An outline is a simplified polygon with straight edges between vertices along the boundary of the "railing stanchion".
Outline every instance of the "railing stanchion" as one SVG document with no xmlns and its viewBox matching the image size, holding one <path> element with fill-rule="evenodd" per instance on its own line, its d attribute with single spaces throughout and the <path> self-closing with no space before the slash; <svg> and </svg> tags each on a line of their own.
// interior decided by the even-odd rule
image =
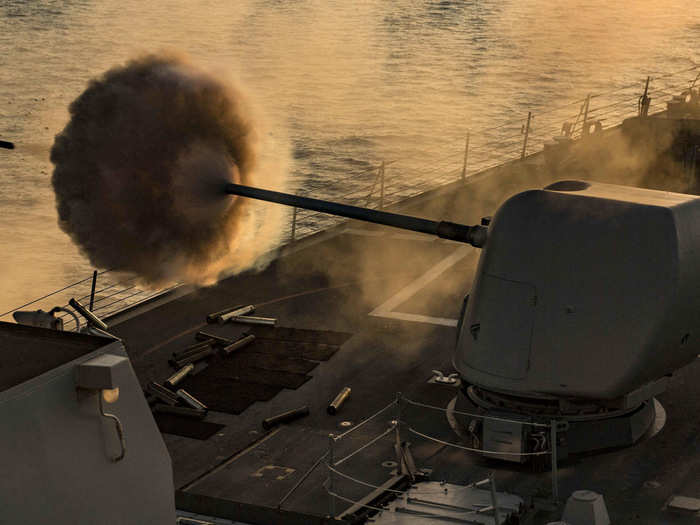
<svg viewBox="0 0 700 525">
<path fill-rule="evenodd" d="M 521 159 L 524 159 L 526 155 L 527 146 L 530 129 L 532 114 L 533 113 L 529 112 L 528 113 L 527 121 L 523 131 L 524 135 L 523 145 L 521 155 Z"/>
<path fill-rule="evenodd" d="M 401 447 L 401 441 L 400 426 L 402 414 L 402 393 L 397 391 L 396 398 L 396 420 L 395 418 L 396 423 L 395 427 L 396 443 L 398 447 Z"/>
<path fill-rule="evenodd" d="M 589 93 L 586 98 L 584 107 L 584 111 L 582 125 L 582 129 L 585 128 L 585 134 L 588 134 L 588 116 L 590 105 L 591 94 Z"/>
<path fill-rule="evenodd" d="M 385 185 L 385 163 L 383 160 L 380 167 L 380 200 L 379 209 L 384 209 Z"/>
<path fill-rule="evenodd" d="M 470 139 L 470 133 L 471 132 L 467 131 L 466 137 L 464 154 L 462 171 L 461 174 L 461 179 L 463 183 L 466 179 L 466 176 L 468 160 L 468 156 Z"/>
<path fill-rule="evenodd" d="M 551 460 L 552 478 L 552 497 L 555 504 L 557 503 L 559 499 L 557 463 L 557 420 L 551 420 L 550 433 Z"/>
<path fill-rule="evenodd" d="M 651 101 L 651 99 L 648 95 L 649 85 L 651 78 L 650 76 L 647 76 L 643 95 L 640 98 L 638 104 L 638 115 L 643 117 L 647 117 Z"/>
<path fill-rule="evenodd" d="M 98 273 L 97 269 L 93 271 L 91 290 L 89 305 L 89 310 L 92 311 L 93 309 L 95 296 L 96 284 Z"/>
<path fill-rule="evenodd" d="M 334 474 L 333 470 L 334 464 L 334 445 L 335 439 L 333 434 L 329 434 L 328 439 L 329 446 L 327 459 L 328 473 L 329 510 L 329 514 L 332 520 L 334 518 L 336 513 L 335 504 L 335 499 L 333 495 L 335 491 Z"/>
<path fill-rule="evenodd" d="M 488 478 L 489 478 L 489 482 L 492 504 L 494 511 L 494 515 L 495 525 L 500 525 L 501 522 L 496 493 L 494 472 L 490 472 Z"/>
</svg>

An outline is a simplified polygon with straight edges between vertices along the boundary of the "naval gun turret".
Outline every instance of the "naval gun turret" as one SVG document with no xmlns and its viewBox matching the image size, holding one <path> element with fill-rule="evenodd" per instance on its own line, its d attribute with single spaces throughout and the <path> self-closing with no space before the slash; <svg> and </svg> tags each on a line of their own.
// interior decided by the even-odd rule
<svg viewBox="0 0 700 525">
<path fill-rule="evenodd" d="M 562 181 L 539 190 L 526 191 L 513 196 L 498 209 L 489 227 L 438 222 L 230 184 L 226 192 L 431 234 L 472 244 L 482 250 L 473 286 L 460 315 L 454 363 L 464 386 L 460 405 L 471 411 L 508 416 L 525 421 L 562 421 L 561 432 L 567 433 L 560 455 L 632 444 L 649 431 L 662 409 L 653 397 L 664 390 L 671 374 L 694 360 L 700 351 L 700 199 L 696 196 L 582 181 Z M 531 450 L 528 425 L 490 428 L 487 419 L 464 422 L 476 445 L 484 450 L 503 450 L 503 459 L 520 460 L 518 453 Z"/>
</svg>

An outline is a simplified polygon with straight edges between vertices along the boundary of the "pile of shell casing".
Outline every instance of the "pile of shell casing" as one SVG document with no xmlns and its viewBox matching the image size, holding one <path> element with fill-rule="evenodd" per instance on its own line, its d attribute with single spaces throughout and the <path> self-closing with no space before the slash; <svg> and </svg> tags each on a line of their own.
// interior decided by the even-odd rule
<svg viewBox="0 0 700 525">
<path fill-rule="evenodd" d="M 194 375 L 208 366 L 207 359 L 218 352 L 223 356 L 228 356 L 254 342 L 256 336 L 246 333 L 234 340 L 223 337 L 200 330 L 194 335 L 197 342 L 179 351 L 173 352 L 168 362 L 175 369 L 174 373 L 161 383 L 153 381 L 147 385 L 148 400 L 155 412 L 172 414 L 200 419 L 206 416 L 208 407 L 190 393 L 179 387 L 180 383 L 190 375 Z M 251 305 L 243 308 L 237 307 L 226 312 L 218 312 L 207 317 L 217 323 L 220 316 L 237 311 L 251 312 L 255 308 Z"/>
</svg>

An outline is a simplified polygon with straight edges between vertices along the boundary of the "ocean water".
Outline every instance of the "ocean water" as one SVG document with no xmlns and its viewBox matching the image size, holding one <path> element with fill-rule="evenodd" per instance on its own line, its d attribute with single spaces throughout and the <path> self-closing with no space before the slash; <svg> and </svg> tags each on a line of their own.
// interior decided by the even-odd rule
<svg viewBox="0 0 700 525">
<path fill-rule="evenodd" d="M 140 54 L 166 50 L 179 52 L 240 87 L 253 107 L 272 154 L 288 162 L 289 177 L 298 192 L 363 203 L 371 189 L 377 164 L 386 161 L 388 194 L 395 199 L 460 175 L 466 132 L 471 138 L 470 169 L 475 170 L 493 160 L 520 154 L 521 127 L 529 110 L 534 116 L 530 152 L 534 151 L 568 119 L 575 117 L 586 94 L 605 93 L 591 102 L 606 126 L 633 110 L 647 74 L 652 76 L 655 102 L 687 86 L 697 72 L 691 70 L 700 60 L 700 2 L 693 0 L 650 1 L 556 0 L 360 0 L 353 2 L 334 0 L 142 1 L 72 0 L 0 0 L 0 138 L 16 142 L 15 151 L 0 150 L 0 313 L 90 274 L 92 267 L 57 225 L 48 154 L 54 137 L 67 122 L 67 106 L 97 74 Z"/>
</svg>

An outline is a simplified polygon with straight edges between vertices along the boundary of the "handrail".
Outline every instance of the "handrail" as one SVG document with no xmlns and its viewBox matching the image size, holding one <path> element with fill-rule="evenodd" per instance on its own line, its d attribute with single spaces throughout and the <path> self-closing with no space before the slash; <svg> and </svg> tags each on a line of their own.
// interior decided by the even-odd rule
<svg viewBox="0 0 700 525">
<path fill-rule="evenodd" d="M 333 466 L 338 466 L 342 464 L 381 439 L 389 434 L 395 431 L 394 425 L 392 426 L 363 445 L 341 459 L 332 463 Z"/>
<path fill-rule="evenodd" d="M 328 477 L 323 485 L 330 497 L 329 503 L 330 513 L 335 515 L 335 504 L 333 498 L 352 503 L 355 507 L 360 506 L 379 511 L 384 509 L 363 503 L 371 496 L 365 496 L 362 501 L 354 501 L 340 494 L 337 489 L 336 479 L 341 478 L 370 489 L 380 494 L 385 493 L 393 494 L 396 498 L 409 497 L 413 489 L 412 484 L 403 489 L 397 489 L 387 486 L 387 482 L 380 485 L 359 478 L 341 470 L 338 467 L 390 434 L 395 434 L 395 446 L 402 443 L 401 432 L 402 426 L 415 436 L 437 443 L 445 447 L 450 447 L 487 456 L 509 456 L 520 457 L 551 456 L 552 468 L 552 498 L 556 501 L 558 497 L 556 435 L 558 424 L 554 419 L 548 424 L 531 422 L 501 417 L 495 417 L 457 411 L 411 400 L 397 393 L 396 399 L 379 410 L 356 426 L 353 430 L 360 428 L 392 407 L 397 407 L 397 418 L 391 421 L 389 428 L 372 437 L 339 460 L 334 460 L 336 443 L 348 435 L 350 431 L 337 436 L 329 435 L 329 449 L 314 465 L 311 470 L 325 457 Z M 550 430 L 549 447 L 540 449 L 536 446 L 533 452 L 521 452 L 497 450 L 487 450 L 463 445 L 417 430 L 411 422 L 414 418 L 411 413 L 406 413 L 401 407 L 405 404 L 425 409 L 432 409 L 444 412 L 458 413 L 472 417 L 530 425 Z M 490 473 L 488 480 L 471 483 L 467 487 L 477 487 L 487 482 L 491 483 L 492 506 L 498 513 L 493 473 Z M 464 508 L 467 514 L 481 512 L 481 508 L 473 510 Z M 306 475 L 294 486 L 294 490 L 306 479 Z"/>
<path fill-rule="evenodd" d="M 390 403 L 353 427 L 343 433 L 333 437 L 334 441 L 339 441 L 354 432 L 383 413 L 388 409 L 396 405 L 396 401 L 395 400 Z"/>
<path fill-rule="evenodd" d="M 63 291 L 65 291 L 73 287 L 91 280 L 92 276 L 81 280 L 49 293 L 39 298 L 33 300 L 20 306 L 14 308 L 4 313 L 0 314 L 0 318 L 4 317 L 16 311 L 31 305 L 39 301 L 46 299 Z M 100 275 L 108 272 L 112 270 L 105 270 L 98 273 Z"/>
<path fill-rule="evenodd" d="M 412 427 L 408 426 L 408 431 L 418 436 L 441 444 L 447 446 L 481 454 L 496 455 L 504 455 L 520 457 L 525 456 L 551 455 L 551 450 L 545 450 L 537 452 L 520 452 L 496 451 L 486 450 L 463 446 L 458 444 L 445 441 L 430 435 L 419 432 Z"/>
<path fill-rule="evenodd" d="M 407 398 L 403 398 L 403 401 L 414 406 L 425 408 L 462 415 L 469 417 L 479 418 L 494 421 L 523 424 L 543 428 L 550 428 L 551 425 L 547 424 L 525 421 L 493 416 L 488 416 L 460 411 L 456 410 L 452 410 L 414 401 Z"/>
</svg>

